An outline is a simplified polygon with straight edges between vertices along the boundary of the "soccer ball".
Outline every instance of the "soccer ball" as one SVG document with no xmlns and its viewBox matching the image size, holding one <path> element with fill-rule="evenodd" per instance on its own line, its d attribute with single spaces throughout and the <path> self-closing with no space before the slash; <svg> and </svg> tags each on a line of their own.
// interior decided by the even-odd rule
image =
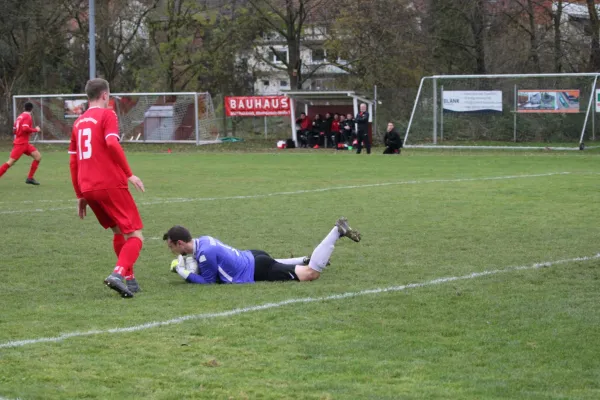
<svg viewBox="0 0 600 400">
<path fill-rule="evenodd" d="M 190 272 L 196 274 L 198 274 L 199 267 L 197 261 L 193 258 L 195 257 L 187 256 L 183 258 L 185 258 L 185 269 Z"/>
<path fill-rule="evenodd" d="M 187 271 L 191 273 L 198 274 L 198 270 L 199 270 L 197 261 L 193 257 L 189 256 L 185 256 L 179 255 L 178 258 L 172 261 L 171 266 L 176 265 L 183 266 Z"/>
</svg>

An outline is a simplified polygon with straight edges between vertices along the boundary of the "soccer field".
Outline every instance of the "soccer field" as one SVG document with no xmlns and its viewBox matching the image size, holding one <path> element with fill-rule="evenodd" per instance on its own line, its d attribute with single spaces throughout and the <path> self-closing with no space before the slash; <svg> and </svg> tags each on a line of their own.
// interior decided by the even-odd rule
<svg viewBox="0 0 600 400">
<path fill-rule="evenodd" d="M 134 193 L 144 222 L 145 244 L 135 271 L 143 292 L 128 301 L 101 284 L 115 264 L 111 235 L 100 227 L 91 213 L 81 222 L 77 217 L 66 152 L 46 152 L 36 176 L 42 186 L 24 185 L 30 159 L 20 161 L 0 179 L 1 272 L 0 311 L 0 399 L 600 399 L 600 269 L 599 153 L 449 152 L 408 151 L 401 156 L 338 154 L 321 152 L 241 153 L 127 153 L 133 172 L 145 182 L 147 193 Z M 174 224 L 184 224 L 196 236 L 211 235 L 234 247 L 264 249 L 276 257 L 308 256 L 342 214 L 363 234 L 361 243 L 339 240 L 329 266 L 317 282 L 206 286 L 187 284 L 168 270 L 171 258 L 161 235 Z"/>
</svg>

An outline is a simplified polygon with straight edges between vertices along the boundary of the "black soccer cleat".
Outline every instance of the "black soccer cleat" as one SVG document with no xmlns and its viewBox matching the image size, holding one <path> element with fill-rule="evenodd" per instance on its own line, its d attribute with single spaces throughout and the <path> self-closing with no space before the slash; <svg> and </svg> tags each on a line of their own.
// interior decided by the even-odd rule
<svg viewBox="0 0 600 400">
<path fill-rule="evenodd" d="M 40 183 L 33 178 L 27 178 L 25 182 L 27 184 L 36 185 L 40 185 Z"/>
<path fill-rule="evenodd" d="M 344 217 L 342 217 L 337 220 L 335 225 L 336 225 L 341 238 L 345 236 L 356 242 L 360 242 L 361 238 L 360 232 L 351 228 L 348 223 L 347 219 Z"/>
<path fill-rule="evenodd" d="M 142 291 L 136 279 L 132 279 L 130 280 L 126 280 L 126 285 L 130 292 L 135 293 L 141 292 Z"/>
<path fill-rule="evenodd" d="M 112 289 L 116 291 L 124 298 L 131 298 L 134 296 L 131 291 L 123 281 L 114 275 L 109 275 L 104 281 L 105 285 Z"/>
</svg>

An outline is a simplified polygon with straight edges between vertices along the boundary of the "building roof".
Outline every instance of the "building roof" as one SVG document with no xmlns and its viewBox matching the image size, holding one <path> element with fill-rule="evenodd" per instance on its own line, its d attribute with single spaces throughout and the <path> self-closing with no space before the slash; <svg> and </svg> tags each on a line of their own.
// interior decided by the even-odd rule
<svg viewBox="0 0 600 400">
<path fill-rule="evenodd" d="M 354 91 L 345 90 L 325 91 L 297 90 L 282 90 L 283 94 L 289 97 L 307 104 L 316 105 L 352 105 L 355 98 L 359 101 L 369 104 L 375 103 L 364 96 L 358 94 Z"/>
</svg>

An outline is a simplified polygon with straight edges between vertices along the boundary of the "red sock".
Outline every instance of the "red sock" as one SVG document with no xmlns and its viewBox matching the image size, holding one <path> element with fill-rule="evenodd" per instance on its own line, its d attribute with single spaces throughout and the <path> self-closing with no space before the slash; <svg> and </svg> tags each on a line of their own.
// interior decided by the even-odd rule
<svg viewBox="0 0 600 400">
<path fill-rule="evenodd" d="M 115 234 L 113 238 L 113 247 L 116 255 L 118 258 L 122 248 L 125 243 L 125 239 L 123 235 L 121 234 Z"/>
<path fill-rule="evenodd" d="M 31 165 L 30 171 L 28 177 L 28 179 L 33 179 L 35 173 L 38 167 L 40 162 L 36 160 L 34 160 Z"/>
<path fill-rule="evenodd" d="M 124 274 L 125 280 L 131 280 L 135 278 L 134 273 L 133 266 L 130 267 L 125 269 Z"/>
<path fill-rule="evenodd" d="M 0 178 L 10 167 L 8 163 L 4 163 L 0 168 Z"/>
<path fill-rule="evenodd" d="M 123 267 L 117 265 L 112 272 L 118 274 L 122 276 L 126 275 L 126 269 Z"/>
<path fill-rule="evenodd" d="M 133 276 L 133 266 L 138 258 L 143 245 L 142 241 L 137 237 L 130 237 L 125 243 L 120 251 L 118 259 L 117 264 L 114 271 L 124 276 Z"/>
</svg>

